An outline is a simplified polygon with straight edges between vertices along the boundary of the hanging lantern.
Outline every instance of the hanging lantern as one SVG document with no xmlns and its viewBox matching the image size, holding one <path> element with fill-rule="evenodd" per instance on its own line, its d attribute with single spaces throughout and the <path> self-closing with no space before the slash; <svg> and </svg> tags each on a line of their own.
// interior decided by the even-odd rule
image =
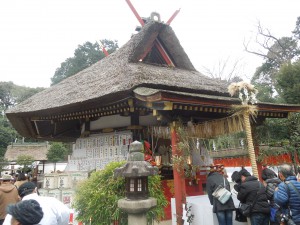
<svg viewBox="0 0 300 225">
<path fill-rule="evenodd" d="M 161 166 L 162 156 L 158 155 L 160 156 L 155 156 L 155 160 L 156 166 L 159 166 L 157 167 Z"/>
<path fill-rule="evenodd" d="M 187 160 L 187 164 L 190 165 L 192 164 L 192 159 L 191 155 L 188 155 L 186 159 Z"/>
</svg>

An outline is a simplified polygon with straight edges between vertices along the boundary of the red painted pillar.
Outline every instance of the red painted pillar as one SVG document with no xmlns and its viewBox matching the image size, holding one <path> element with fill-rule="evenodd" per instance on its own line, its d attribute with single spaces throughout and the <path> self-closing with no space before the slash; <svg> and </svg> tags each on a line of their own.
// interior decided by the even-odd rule
<svg viewBox="0 0 300 225">
<path fill-rule="evenodd" d="M 182 221 L 183 212 L 182 205 L 186 203 L 186 199 L 185 180 L 183 168 L 183 167 L 178 168 L 180 169 L 175 168 L 173 163 L 174 188 L 175 196 L 176 207 L 177 225 L 183 225 L 183 219 Z M 174 157 L 178 156 L 179 157 L 182 155 L 178 153 L 177 147 L 177 143 L 178 139 L 177 134 L 174 123 L 171 128 L 171 136 L 172 152 L 172 156 Z"/>
</svg>

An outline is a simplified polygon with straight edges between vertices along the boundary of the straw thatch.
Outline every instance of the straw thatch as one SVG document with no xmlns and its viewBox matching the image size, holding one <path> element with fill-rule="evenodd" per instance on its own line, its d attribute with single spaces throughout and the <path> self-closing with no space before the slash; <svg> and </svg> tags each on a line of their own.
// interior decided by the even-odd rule
<svg viewBox="0 0 300 225">
<path fill-rule="evenodd" d="M 117 51 L 86 69 L 39 93 L 26 100 L 20 104 L 6 112 L 7 117 L 18 132 L 23 136 L 37 138 L 38 135 L 31 119 L 35 118 L 92 109 L 96 107 L 104 106 L 110 103 L 122 100 L 133 96 L 132 90 L 138 87 L 158 88 L 163 90 L 180 91 L 191 93 L 204 94 L 214 96 L 230 96 L 227 92 L 227 84 L 218 80 L 207 77 L 196 71 L 182 47 L 170 26 L 153 21 L 146 24 L 140 32 L 132 37 L 126 44 Z M 175 65 L 175 67 L 152 65 L 140 61 L 141 58 L 153 44 L 156 39 L 159 39 Z M 60 129 L 60 124 L 64 128 L 61 133 L 68 131 L 68 137 L 74 137 L 79 135 L 78 124 L 71 123 L 58 124 L 55 129 Z M 49 135 L 47 140 L 52 139 L 50 123 L 40 121 L 38 127 L 43 130 Z M 67 135 L 62 133 L 62 137 Z"/>
<path fill-rule="evenodd" d="M 34 160 L 39 161 L 47 160 L 47 155 L 46 155 L 49 149 L 50 145 L 44 143 L 38 144 L 33 143 L 31 144 L 14 144 L 16 143 L 13 144 L 8 146 L 4 157 L 9 161 L 16 161 L 19 155 L 20 156 L 21 155 L 32 156 Z"/>
<path fill-rule="evenodd" d="M 52 118 L 58 115 L 90 110 L 130 98 L 136 97 L 140 94 L 132 92 L 137 88 L 150 88 L 189 98 L 200 98 L 223 102 L 227 105 L 237 102 L 232 98 L 230 98 L 227 88 L 228 84 L 220 80 L 207 77 L 196 71 L 182 47 L 170 26 L 153 21 L 146 24 L 139 33 L 135 35 L 122 47 L 117 51 L 86 69 L 39 93 L 26 100 L 20 104 L 6 112 L 7 117 L 15 128 L 22 136 L 27 137 L 39 138 L 47 140 L 73 140 L 80 135 L 81 130 L 81 122 L 77 121 L 62 121 L 58 122 L 40 119 L 46 117 Z M 151 47 L 156 40 L 159 40 L 176 67 L 171 67 L 164 65 L 154 65 L 155 60 L 151 61 L 141 62 L 140 60 Z M 273 110 L 272 105 L 264 104 L 264 110 Z M 287 111 L 286 106 L 279 106 Z"/>
<path fill-rule="evenodd" d="M 173 31 L 169 26 L 155 22 L 150 22 L 126 44 L 116 52 L 98 62 L 90 67 L 35 95 L 7 112 L 8 117 L 12 118 L 13 114 L 18 113 L 25 113 L 36 112 L 40 115 L 43 111 L 45 115 L 51 113 L 60 112 L 65 108 L 76 106 L 90 105 L 99 102 L 100 98 L 118 95 L 121 97 L 128 94 L 134 88 L 140 86 L 152 87 L 178 91 L 178 90 L 213 95 L 228 96 L 227 89 L 227 84 L 218 80 L 209 78 L 196 71 L 180 44 Z M 149 46 L 151 46 L 157 37 L 161 40 L 169 54 L 175 63 L 176 68 L 151 65 L 139 62 L 139 60 Z"/>
</svg>

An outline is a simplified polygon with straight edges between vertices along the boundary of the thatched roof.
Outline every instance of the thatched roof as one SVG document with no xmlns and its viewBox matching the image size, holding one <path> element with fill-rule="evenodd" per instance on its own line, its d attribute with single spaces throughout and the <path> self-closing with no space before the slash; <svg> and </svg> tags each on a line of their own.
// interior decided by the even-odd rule
<svg viewBox="0 0 300 225">
<path fill-rule="evenodd" d="M 155 95 L 162 101 L 176 97 L 184 100 L 193 99 L 200 104 L 214 104 L 215 107 L 219 107 L 221 102 L 222 107 L 228 107 L 239 99 L 229 97 L 227 89 L 228 84 L 223 81 L 207 77 L 196 71 L 190 60 L 180 44 L 172 28 L 166 24 L 150 21 L 142 29 L 139 33 L 135 35 L 123 46 L 119 50 L 84 70 L 35 95 L 6 112 L 7 117 L 18 132 L 23 136 L 51 140 L 72 140 L 80 136 L 82 122 L 77 118 L 62 120 L 54 120 L 58 118 L 64 118 L 78 113 L 90 111 L 131 98 L 145 99 Z M 274 111 L 285 112 L 279 117 L 285 117 L 289 111 L 300 111 L 299 106 L 285 106 L 277 105 L 275 110 L 274 105 L 262 104 L 258 106 L 262 116 L 272 115 Z M 163 48 L 175 66 L 165 66 L 164 60 L 158 48 L 157 43 Z"/>
<path fill-rule="evenodd" d="M 18 157 L 18 156 L 22 155 L 31 156 L 37 161 L 40 161 L 47 160 L 47 156 L 46 155 L 50 147 L 50 145 L 45 143 L 37 144 L 33 143 L 27 144 L 29 143 L 21 144 L 14 144 L 16 143 L 13 144 L 8 146 L 4 157 L 9 161 L 16 161 Z"/>
<path fill-rule="evenodd" d="M 86 69 L 35 95 L 6 112 L 7 117 L 15 128 L 22 136 L 38 138 L 37 129 L 47 130 L 47 136 L 52 140 L 51 135 L 49 122 L 39 122 L 38 129 L 32 122 L 33 118 L 46 117 L 60 114 L 71 113 L 75 111 L 87 110 L 102 106 L 128 98 L 134 95 L 133 90 L 138 87 L 158 88 L 163 90 L 180 91 L 217 96 L 228 96 L 227 89 L 227 84 L 218 80 L 207 77 L 196 71 L 179 42 L 175 34 L 170 26 L 153 21 L 146 24 L 140 32 L 132 37 L 128 42 L 117 51 Z M 153 49 L 154 43 L 158 40 L 173 62 L 175 67 L 162 66 L 151 64 L 146 60 L 140 61 L 149 49 Z M 62 132 L 68 131 L 70 137 L 78 136 L 78 123 L 68 122 L 63 123 L 52 129 L 58 129 Z M 63 126 L 63 130 L 59 129 Z"/>
<path fill-rule="evenodd" d="M 114 95 L 120 95 L 131 91 L 134 87 L 143 86 L 178 91 L 186 90 L 190 92 L 214 95 L 222 95 L 228 96 L 227 89 L 227 84 L 218 80 L 207 77 L 196 71 L 180 44 L 176 36 L 171 27 L 157 22 L 149 22 L 139 33 L 132 37 L 130 41 L 117 51 L 88 68 L 37 94 L 13 108 L 6 113 L 10 119 L 14 113 L 26 113 L 35 112 L 40 114 L 43 110 L 45 114 L 60 111 L 64 108 L 72 107 L 74 105 L 80 106 L 98 101 L 105 96 Z M 175 68 L 165 67 L 146 64 L 138 60 L 153 43 L 156 38 L 159 38 L 173 60 L 176 66 Z"/>
<path fill-rule="evenodd" d="M 77 119 L 54 121 L 60 115 L 67 116 L 89 111 L 132 98 L 139 97 L 138 88 L 146 88 L 142 92 L 148 88 L 147 92 L 152 89 L 159 90 L 159 93 L 179 96 L 184 99 L 197 98 L 204 99 L 205 102 L 214 101 L 223 101 L 225 105 L 229 106 L 238 99 L 230 97 L 227 90 L 228 83 L 207 77 L 196 71 L 176 36 L 171 27 L 165 24 L 152 21 L 146 24 L 139 33 L 135 35 L 123 46 L 119 50 L 84 70 L 37 94 L 28 99 L 6 112 L 8 118 L 16 130 L 23 136 L 28 137 L 39 138 L 47 140 L 72 140 L 80 136 L 82 122 Z M 162 62 L 166 59 L 160 56 L 160 52 L 156 45 L 159 42 L 175 66 L 167 66 Z M 273 110 L 272 106 L 264 105 L 262 110 Z M 279 106 L 282 108 L 288 108 L 284 111 L 289 111 L 291 107 L 285 106 Z M 299 111 L 299 107 L 295 110 Z"/>
</svg>

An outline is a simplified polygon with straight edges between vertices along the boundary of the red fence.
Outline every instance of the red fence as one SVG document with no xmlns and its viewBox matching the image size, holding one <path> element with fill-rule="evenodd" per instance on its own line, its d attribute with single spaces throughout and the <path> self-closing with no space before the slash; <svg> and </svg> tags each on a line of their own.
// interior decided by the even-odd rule
<svg viewBox="0 0 300 225">
<path fill-rule="evenodd" d="M 239 157 L 234 157 L 222 158 L 218 158 L 214 159 L 214 163 L 217 164 L 222 164 L 226 167 L 234 167 L 247 166 L 251 166 L 250 160 L 248 156 L 243 156 Z M 266 156 L 264 160 L 260 163 L 262 164 L 273 165 L 278 165 L 286 163 L 291 163 L 292 161 L 291 157 L 290 155 L 285 153 L 286 154 L 283 154 L 275 156 Z"/>
</svg>

